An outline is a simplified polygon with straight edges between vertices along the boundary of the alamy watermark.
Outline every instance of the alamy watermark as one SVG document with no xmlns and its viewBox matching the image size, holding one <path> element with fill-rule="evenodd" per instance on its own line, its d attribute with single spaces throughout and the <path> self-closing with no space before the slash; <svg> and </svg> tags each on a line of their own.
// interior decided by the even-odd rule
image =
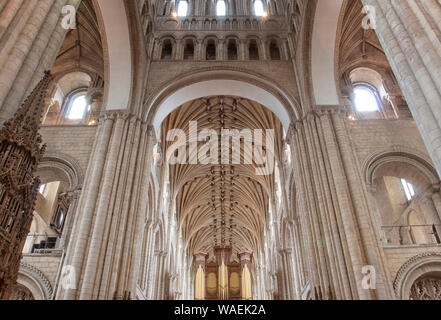
<svg viewBox="0 0 441 320">
<path fill-rule="evenodd" d="M 375 6 L 367 5 L 363 7 L 362 12 L 362 13 L 366 15 L 363 19 L 362 21 L 362 25 L 363 29 L 368 30 L 373 29 L 375 30 L 377 26 L 376 15 L 376 10 Z"/>
<path fill-rule="evenodd" d="M 60 280 L 60 285 L 63 290 L 75 290 L 76 288 L 76 271 L 74 267 L 69 265 L 67 265 L 62 268 Z"/>
<path fill-rule="evenodd" d="M 375 290 L 376 288 L 376 271 L 374 266 L 369 265 L 362 267 L 362 273 L 364 276 L 362 280 L 362 288 L 365 290 Z"/>
<path fill-rule="evenodd" d="M 61 23 L 62 27 L 67 30 L 74 29 L 76 29 L 76 9 L 74 6 L 70 5 L 65 5 L 67 6 L 63 6 L 62 11 L 63 17 Z"/>
<path fill-rule="evenodd" d="M 189 121 L 189 132 L 188 137 L 184 130 L 180 129 L 173 129 L 167 132 L 167 142 L 174 142 L 167 150 L 166 158 L 169 165 L 174 165 L 178 164 L 227 165 L 255 165 L 256 169 L 255 171 L 256 175 L 269 175 L 273 173 L 275 168 L 275 157 L 274 153 L 275 139 L 275 134 L 273 129 L 262 130 L 260 129 L 244 129 L 240 131 L 236 129 L 221 129 L 220 137 L 216 130 L 210 129 L 204 129 L 198 133 L 198 126 L 197 121 Z M 197 148 L 201 142 L 203 143 L 201 147 Z"/>
</svg>

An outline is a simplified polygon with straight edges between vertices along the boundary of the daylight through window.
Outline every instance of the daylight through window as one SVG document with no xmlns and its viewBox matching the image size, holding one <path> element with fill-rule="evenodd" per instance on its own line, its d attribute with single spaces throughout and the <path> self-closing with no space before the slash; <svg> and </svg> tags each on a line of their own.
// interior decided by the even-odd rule
<svg viewBox="0 0 441 320">
<path fill-rule="evenodd" d="M 87 108 L 87 100 L 85 95 L 81 95 L 75 97 L 71 105 L 71 107 L 69 111 L 68 118 L 70 120 L 79 120 L 83 119 Z"/>
<path fill-rule="evenodd" d="M 379 106 L 377 98 L 375 94 L 372 89 L 366 86 L 357 86 L 354 90 L 355 102 L 355 106 L 357 111 L 360 112 L 375 112 L 379 110 Z"/>
</svg>

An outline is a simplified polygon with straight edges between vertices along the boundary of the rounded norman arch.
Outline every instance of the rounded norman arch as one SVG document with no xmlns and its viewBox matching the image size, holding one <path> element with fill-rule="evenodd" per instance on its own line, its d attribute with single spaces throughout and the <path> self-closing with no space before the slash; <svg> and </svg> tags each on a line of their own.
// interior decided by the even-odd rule
<svg viewBox="0 0 441 320">
<path fill-rule="evenodd" d="M 64 181 L 69 182 L 69 188 L 73 190 L 81 187 L 84 181 L 84 174 L 82 169 L 78 162 L 74 159 L 68 155 L 59 153 L 47 153 L 40 163 L 35 176 L 40 176 L 42 183 L 45 183 L 55 181 Z"/>
<path fill-rule="evenodd" d="M 428 252 L 413 257 L 406 262 L 399 270 L 395 279 L 394 284 L 394 288 L 397 298 L 401 300 L 410 300 L 410 292 L 413 284 L 420 278 L 425 275 L 430 274 L 434 272 L 441 272 L 441 253 Z"/>
<path fill-rule="evenodd" d="M 388 150 L 375 153 L 366 160 L 363 166 L 363 170 L 366 186 L 373 186 L 375 182 L 376 173 L 383 167 L 389 164 L 396 163 L 402 163 L 413 167 L 418 171 L 427 184 L 433 185 L 439 183 L 439 179 L 437 174 L 429 159 L 423 155 L 415 151 L 396 146 Z"/>
<path fill-rule="evenodd" d="M 337 35 L 344 0 L 321 0 L 316 2 L 314 22 L 312 35 L 311 52 L 311 61 L 312 83 L 314 97 L 316 105 L 339 105 L 340 103 L 337 87 L 336 72 L 337 57 L 336 53 Z"/>
<path fill-rule="evenodd" d="M 40 270 L 28 264 L 21 262 L 19 272 L 17 283 L 27 288 L 32 294 L 35 300 L 51 300 L 53 295 L 53 290 L 49 280 L 46 277 Z"/>
<path fill-rule="evenodd" d="M 205 97 L 218 95 L 242 97 L 259 103 L 271 110 L 280 120 L 287 132 L 291 122 L 299 119 L 300 110 L 296 101 L 276 84 L 260 76 L 236 70 L 215 69 L 213 70 L 206 70 L 188 75 L 162 86 L 160 91 L 153 95 L 146 103 L 146 113 L 144 116 L 148 123 L 152 124 L 157 132 L 165 118 L 172 112 L 184 104 L 191 101 Z"/>
<path fill-rule="evenodd" d="M 132 66 L 132 46 L 129 28 L 128 11 L 125 2 L 120 0 L 92 0 L 95 7 L 101 32 L 101 36 L 103 41 L 105 73 L 105 94 L 104 105 L 106 110 L 121 110 L 128 109 L 131 93 L 133 69 Z"/>
</svg>

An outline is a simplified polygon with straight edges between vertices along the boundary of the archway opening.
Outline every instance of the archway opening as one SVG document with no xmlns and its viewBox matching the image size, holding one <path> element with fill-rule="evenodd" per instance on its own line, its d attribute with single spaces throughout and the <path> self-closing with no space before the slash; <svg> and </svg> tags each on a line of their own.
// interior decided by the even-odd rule
<svg viewBox="0 0 441 320">
<path fill-rule="evenodd" d="M 170 223 L 176 227 L 170 236 L 173 247 L 180 248 L 180 259 L 173 257 L 177 267 L 169 273 L 179 275 L 179 279 L 173 279 L 173 288 L 187 286 L 183 281 L 190 281 L 194 299 L 250 299 L 257 296 L 257 277 L 271 281 L 269 273 L 257 269 L 254 260 L 272 259 L 264 244 L 275 248 L 275 232 L 265 232 L 277 227 L 272 222 L 281 207 L 281 176 L 280 164 L 284 155 L 284 139 L 286 133 L 280 118 L 267 107 L 256 101 L 233 95 L 211 95 L 191 100 L 182 104 L 166 116 L 159 129 L 158 143 L 161 147 L 162 161 L 161 173 L 163 188 L 158 198 L 162 200 L 158 211 L 170 213 Z M 204 256 L 203 260 L 194 260 L 196 256 Z"/>
<path fill-rule="evenodd" d="M 181 79 L 178 83 L 164 87 L 157 95 L 153 97 L 147 110 L 146 119 L 154 126 L 156 133 L 160 128 L 161 124 L 168 115 L 179 107 L 188 102 L 197 99 L 209 96 L 234 96 L 255 101 L 271 110 L 280 120 L 285 131 L 288 131 L 290 124 L 298 118 L 300 113 L 298 109 L 295 101 L 277 86 L 267 81 L 239 72 L 235 72 L 219 70 L 206 73 L 204 72 L 190 77 Z M 194 80 L 196 76 L 198 80 Z"/>
<path fill-rule="evenodd" d="M 440 244 L 441 228 L 438 211 L 433 201 L 432 178 L 429 171 L 425 171 L 421 163 L 416 162 L 410 158 L 402 157 L 401 159 L 391 158 L 379 162 L 373 172 L 373 186 L 372 191 L 377 209 L 376 223 L 379 227 L 381 237 L 385 246 L 416 246 L 428 244 Z"/>
</svg>

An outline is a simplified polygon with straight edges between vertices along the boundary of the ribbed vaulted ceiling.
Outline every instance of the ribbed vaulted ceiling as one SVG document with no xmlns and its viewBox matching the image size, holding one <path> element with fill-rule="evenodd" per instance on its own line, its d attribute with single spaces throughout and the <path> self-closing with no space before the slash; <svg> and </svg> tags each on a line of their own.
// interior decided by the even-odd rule
<svg viewBox="0 0 441 320">
<path fill-rule="evenodd" d="M 201 251 L 210 253 L 214 246 L 224 245 L 233 247 L 233 259 L 239 252 L 250 251 L 255 251 L 263 242 L 264 229 L 267 224 L 270 196 L 274 191 L 274 174 L 268 175 L 256 175 L 256 169 L 263 166 L 254 164 L 244 164 L 244 143 L 241 148 L 241 164 L 233 165 L 231 159 L 231 149 L 232 143 L 230 141 L 230 161 L 228 165 L 217 164 L 215 165 L 187 164 L 170 165 L 170 171 L 169 175 L 171 196 L 176 195 L 176 209 L 178 224 L 182 231 L 182 235 L 187 244 L 188 253 L 192 254 Z M 282 129 L 280 121 L 271 111 L 257 103 L 249 100 L 232 97 L 211 97 L 193 101 L 184 105 L 169 115 L 162 125 L 162 141 L 166 141 L 167 133 L 172 129 L 183 129 L 188 134 L 190 121 L 197 121 L 199 132 L 205 129 L 214 129 L 217 133 L 219 141 L 219 163 L 222 163 L 221 158 L 220 135 L 222 129 L 236 129 L 240 131 L 244 129 L 275 129 L 275 141 L 274 152 L 278 160 L 282 149 Z M 163 143 L 163 154 L 167 155 L 167 150 L 174 142 Z M 264 133 L 263 138 L 264 151 L 266 146 Z M 200 141 L 198 149 L 206 143 Z"/>
<path fill-rule="evenodd" d="M 88 70 L 97 74 L 103 78 L 104 76 L 104 70 L 103 47 L 96 13 L 91 0 L 83 0 L 77 10 L 76 21 L 76 29 L 69 30 L 63 43 L 56 61 L 54 65 L 55 71 L 59 69 L 65 70 L 71 68 L 80 68 L 84 70 Z"/>
</svg>

